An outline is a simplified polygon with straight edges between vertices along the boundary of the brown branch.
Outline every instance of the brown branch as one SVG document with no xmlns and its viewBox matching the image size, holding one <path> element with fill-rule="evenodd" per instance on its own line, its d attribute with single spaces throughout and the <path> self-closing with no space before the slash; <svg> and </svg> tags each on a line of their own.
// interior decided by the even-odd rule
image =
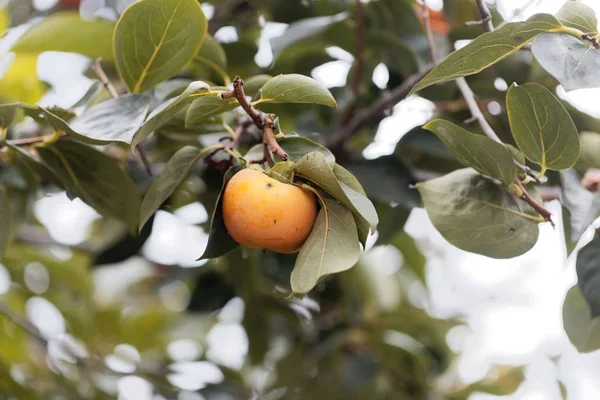
<svg viewBox="0 0 600 400">
<path fill-rule="evenodd" d="M 552 215 L 543 205 L 539 203 L 529 195 L 524 186 L 522 182 L 517 178 L 514 182 L 521 191 L 520 199 L 526 202 L 539 214 L 543 217 L 545 221 L 550 222 L 553 228 L 555 225 L 552 219 Z"/>
<path fill-rule="evenodd" d="M 252 106 L 249 102 L 246 96 L 243 88 L 244 84 L 243 80 L 239 76 L 235 76 L 233 83 L 233 89 L 229 91 L 220 92 L 218 96 L 220 99 L 235 98 L 247 114 L 251 117 L 255 124 L 259 129 L 263 129 L 263 121 L 265 118 L 265 114 L 261 112 Z"/>
<path fill-rule="evenodd" d="M 595 49 L 600 49 L 600 43 L 596 37 L 583 33 L 585 34 L 582 35 L 582 39 L 591 43 Z"/>
<path fill-rule="evenodd" d="M 148 176 L 151 177 L 153 176 L 152 166 L 150 161 L 146 153 L 141 146 L 137 146 L 136 148 L 142 164 Z"/>
<path fill-rule="evenodd" d="M 586 188 L 589 192 L 596 192 L 600 183 L 600 169 L 590 168 L 585 173 L 581 181 L 582 186 Z"/>
<path fill-rule="evenodd" d="M 231 149 L 235 149 L 239 143 L 240 139 L 247 128 L 253 124 L 252 120 L 246 117 L 240 121 L 233 134 L 233 136 L 228 144 L 225 145 L 226 148 Z"/>
<path fill-rule="evenodd" d="M 460 78 L 455 81 L 466 102 L 474 120 L 478 121 L 485 135 L 497 142 L 503 144 L 503 143 L 489 124 L 485 118 L 478 104 L 473 92 L 464 78 Z M 521 164 L 515 160 L 515 165 L 526 174 L 535 180 L 539 181 L 537 177 L 529 167 Z"/>
<path fill-rule="evenodd" d="M 278 143 L 274 135 L 274 115 L 270 114 L 266 116 L 265 121 L 263 127 L 263 139 L 265 156 L 270 166 L 274 165 L 270 152 L 276 155 L 284 161 L 288 161 L 288 155 L 283 150 Z"/>
<path fill-rule="evenodd" d="M 384 93 L 371 105 L 357 111 L 354 116 L 346 125 L 329 137 L 327 141 L 327 147 L 334 149 L 341 149 L 344 143 L 353 136 L 370 121 L 375 118 L 385 115 L 385 112 L 390 109 L 396 104 L 405 98 L 413 87 L 426 75 L 430 72 L 434 65 L 432 63 L 423 71 L 406 78 L 402 84 L 396 87 L 389 92 Z"/>
<path fill-rule="evenodd" d="M 502 144 L 503 143 L 485 118 L 478 105 L 473 92 L 464 78 L 460 78 L 456 80 L 457 86 L 461 92 L 469 108 L 472 115 L 479 123 L 486 136 L 495 141 Z M 515 178 L 514 184 L 521 190 L 520 198 L 525 201 L 544 218 L 544 220 L 549 221 L 554 228 L 554 224 L 551 218 L 551 213 L 529 195 L 519 178 Z M 536 181 L 538 180 L 534 173 L 527 167 L 514 160 L 515 165 L 529 176 L 534 178 Z"/>
<path fill-rule="evenodd" d="M 275 115 L 268 115 L 258 110 L 251 105 L 248 100 L 243 89 L 244 83 L 242 79 L 238 76 L 235 76 L 233 83 L 233 89 L 229 91 L 220 92 L 218 96 L 220 99 L 235 98 L 240 105 L 252 120 L 257 127 L 263 131 L 263 143 L 267 146 L 267 150 L 278 156 L 285 161 L 288 159 L 288 155 L 279 145 L 274 135 L 274 125 Z M 272 167 L 272 159 L 265 152 L 265 157 Z"/>
<path fill-rule="evenodd" d="M 492 17 L 488 7 L 485 0 L 476 0 L 477 5 L 481 16 L 481 19 L 477 21 L 469 21 L 465 22 L 465 26 L 472 26 L 481 25 L 486 32 L 490 32 L 494 30 L 494 27 L 492 21 Z"/>
<path fill-rule="evenodd" d="M 355 67 L 353 73 L 351 84 L 351 89 L 354 94 L 358 94 L 360 89 L 360 82 L 363 66 L 363 56 L 365 44 L 365 13 L 364 6 L 361 0 L 356 0 L 356 38 L 355 61 Z"/>
<path fill-rule="evenodd" d="M 119 95 L 115 88 L 111 82 L 108 78 L 101 65 L 101 58 L 97 58 L 90 68 L 95 72 L 95 73 L 99 79 L 102 83 L 105 89 L 108 91 L 112 98 L 117 99 L 119 98 Z"/>
</svg>

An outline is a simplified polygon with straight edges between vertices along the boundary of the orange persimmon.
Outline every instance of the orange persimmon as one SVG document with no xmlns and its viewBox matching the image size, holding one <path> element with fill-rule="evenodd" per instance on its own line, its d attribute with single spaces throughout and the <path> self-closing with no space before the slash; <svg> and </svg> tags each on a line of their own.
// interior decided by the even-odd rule
<svg viewBox="0 0 600 400">
<path fill-rule="evenodd" d="M 235 241 L 244 246 L 252 248 L 263 248 L 282 253 L 290 253 L 297 252 L 305 242 L 311 231 L 317 214 L 317 203 L 316 196 L 311 192 L 294 185 L 280 182 L 259 171 L 247 168 L 236 173 L 227 184 L 223 197 L 223 217 L 226 228 Z"/>
</svg>

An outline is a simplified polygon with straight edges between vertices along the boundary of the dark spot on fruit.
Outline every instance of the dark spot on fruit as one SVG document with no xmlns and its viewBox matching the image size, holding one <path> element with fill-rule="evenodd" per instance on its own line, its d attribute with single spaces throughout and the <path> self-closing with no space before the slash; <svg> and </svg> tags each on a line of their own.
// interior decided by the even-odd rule
<svg viewBox="0 0 600 400">
<path fill-rule="evenodd" d="M 267 189 L 269 189 L 273 187 L 274 186 L 270 183 L 267 183 L 266 185 Z"/>
<path fill-rule="evenodd" d="M 274 219 L 273 221 L 274 225 L 278 222 Z"/>
<path fill-rule="evenodd" d="M 510 228 L 509 233 L 511 234 L 515 233 L 515 229 L 514 228 Z"/>
</svg>

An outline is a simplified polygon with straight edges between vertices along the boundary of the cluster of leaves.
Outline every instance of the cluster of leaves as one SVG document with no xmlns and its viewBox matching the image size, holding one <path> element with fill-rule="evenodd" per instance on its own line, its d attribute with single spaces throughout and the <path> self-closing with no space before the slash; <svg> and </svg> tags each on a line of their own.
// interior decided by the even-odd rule
<svg viewBox="0 0 600 400">
<path fill-rule="evenodd" d="M 405 294 L 410 283 L 424 284 L 424 258 L 413 241 L 402 229 L 410 208 L 418 205 L 417 194 L 408 190 L 411 175 L 396 156 L 370 161 L 349 162 L 306 136 L 308 132 L 332 133 L 343 121 L 332 94 L 308 76 L 313 68 L 331 60 L 324 48 L 334 44 L 353 52 L 353 5 L 329 0 L 309 5 L 286 1 L 258 2 L 216 1 L 211 25 L 234 24 L 240 39 L 232 43 L 219 43 L 206 29 L 214 33 L 196 0 L 142 0 L 125 9 L 107 2 L 98 10 L 59 11 L 31 24 L 14 43 L 9 34 L 3 40 L 16 59 L 0 85 L 34 79 L 37 90 L 2 90 L 0 112 L 0 223 L 4 228 L 0 234 L 0 256 L 13 281 L 0 301 L 20 315 L 32 299 L 46 298 L 64 315 L 69 335 L 89 352 L 52 355 L 56 342 L 40 348 L 37 339 L 10 318 L 0 315 L 0 338 L 5 345 L 0 353 L 0 392 L 24 398 L 71 397 L 111 398 L 115 380 L 124 373 L 107 368 L 102 357 L 111 357 L 117 344 L 128 343 L 141 352 L 143 361 L 133 373 L 153 382 L 155 391 L 172 398 L 171 362 L 164 349 L 173 339 L 190 338 L 206 346 L 206 334 L 217 322 L 215 312 L 234 296 L 243 298 L 246 310 L 242 324 L 249 337 L 248 365 L 275 367 L 275 378 L 267 386 L 254 387 L 247 371 L 226 370 L 227 381 L 202 392 L 207 397 L 224 393 L 246 399 L 256 390 L 277 399 L 279 387 L 303 397 L 339 396 L 360 391 L 362 397 L 402 395 L 420 399 L 432 390 L 430 376 L 443 373 L 451 360 L 444 336 L 453 323 L 437 321 L 409 303 Z M 244 117 L 235 98 L 219 99 L 236 73 L 247 77 L 244 87 L 253 107 L 277 115 L 276 134 L 290 161 L 276 163 L 268 173 L 309 186 L 320 194 L 320 212 L 307 246 L 296 256 L 243 251 L 230 238 L 219 220 L 219 191 L 236 169 L 263 156 L 262 145 L 254 146 L 257 129 L 249 127 L 236 147 L 221 141 Z M 154 265 L 152 275 L 119 292 L 118 300 L 106 305 L 93 296 L 92 269 L 99 265 L 118 263 L 138 254 L 153 228 L 154 213 L 161 208 L 171 210 L 199 200 L 214 214 L 206 254 L 210 261 L 202 268 Z M 21 68 L 44 51 L 72 52 L 103 61 L 101 65 L 116 88 L 117 96 L 109 97 L 100 73 L 81 100 L 62 108 L 36 105 L 45 87 L 32 68 Z M 58 189 L 88 204 L 104 217 L 95 223 L 92 239 L 72 249 L 71 257 L 51 254 L 32 232 L 43 231 L 32 216 L 32 204 L 42 194 Z M 334 92 L 345 112 L 368 103 L 381 92 L 370 82 L 375 60 L 385 58 L 396 74 L 396 84 L 419 69 L 417 53 L 387 29 L 368 29 L 365 62 L 358 92 Z M 381 243 L 391 243 L 405 255 L 406 267 L 399 274 L 381 279 L 360 256 L 360 247 L 377 228 Z M 369 25 L 392 28 L 403 25 L 414 35 L 422 32 L 409 2 L 375 1 L 366 8 Z M 268 15 L 272 21 L 293 22 L 284 35 L 273 40 L 275 62 L 266 69 L 253 62 L 260 28 L 258 14 Z M 165 306 L 162 294 L 175 281 L 192 293 L 185 313 Z M 36 291 L 29 277 L 32 262 L 48 272 L 50 284 L 46 291 Z M 303 302 L 280 292 L 309 292 L 322 311 L 314 316 Z M 386 335 L 397 331 L 414 339 L 418 349 L 392 345 Z M 157 176 L 149 178 L 133 154 L 140 149 L 146 151 Z M 293 347 L 280 359 L 269 359 L 270 350 L 284 337 Z M 120 267 L 99 268 L 98 275 L 105 274 L 128 274 Z M 322 371 L 316 382 L 309 372 L 316 368 Z M 320 278 L 356 266 L 336 277 Z M 222 179 L 220 166 L 232 167 Z M 373 177 L 389 179 L 388 185 L 381 185 Z M 36 379 L 20 379 L 19 371 Z M 387 218 L 377 227 L 378 214 Z M 367 127 L 369 141 L 375 126 Z"/>
<path fill-rule="evenodd" d="M 598 121 L 567 104 L 550 91 L 560 82 L 566 90 L 598 86 L 597 21 L 591 9 L 571 0 L 556 15 L 538 14 L 523 22 L 505 23 L 494 13 L 495 31 L 481 34 L 481 26 L 464 27 L 466 21 L 481 18 L 473 0 L 450 1 L 433 25 L 438 52 L 447 52 L 452 40 L 473 39 L 468 45 L 450 54 L 411 89 L 436 104 L 436 119 L 405 134 L 392 154 L 368 161 L 354 155 L 372 143 L 378 127 L 386 115 L 388 93 L 372 83 L 373 70 L 382 62 L 389 71 L 388 89 L 393 94 L 427 70 L 430 56 L 419 10 L 410 0 L 375 0 L 370 2 L 281 0 L 214 0 L 212 19 L 208 22 L 197 0 L 141 0 L 125 8 L 105 1 L 97 10 L 58 11 L 32 25 L 15 41 L 7 44 L 16 59 L 1 83 L 0 225 L 0 252 L 11 275 L 20 276 L 28 262 L 42 260 L 57 285 L 46 296 L 66 316 L 70 333 L 84 341 L 94 355 L 108 355 L 116 343 L 130 343 L 140 350 L 160 349 L 182 333 L 166 322 L 190 320 L 203 331 L 182 334 L 204 342 L 207 325 L 216 323 L 213 312 L 238 295 L 246 304 L 243 325 L 249 335 L 251 365 L 267 364 L 267 352 L 281 335 L 292 341 L 294 349 L 276 363 L 277 377 L 264 389 L 291 388 L 284 398 L 300 397 L 423 398 L 433 391 L 430 378 L 444 371 L 451 358 L 443 337 L 451 324 L 433 320 L 404 297 L 410 283 L 425 284 L 425 259 L 403 227 L 411 209 L 423 203 L 434 225 L 449 242 L 462 249 L 495 258 L 511 258 L 527 252 L 538 241 L 539 224 L 549 219 L 541 214 L 535 179 L 561 185 L 565 233 L 569 254 L 598 213 L 596 196 L 580 186 L 580 175 L 597 166 L 598 134 L 580 131 L 600 131 Z M 237 74 L 246 78 L 244 88 L 252 107 L 276 115 L 275 136 L 290 160 L 278 160 L 266 173 L 285 182 L 306 185 L 319 194 L 320 211 L 309 240 L 297 256 L 240 250 L 223 226 L 219 193 L 235 171 L 264 158 L 260 129 L 248 123 L 236 97 L 220 98 Z M 198 200 L 212 213 L 205 267 L 160 269 L 152 279 L 140 283 L 120 306 L 97 310 L 87 285 L 69 287 L 70 279 L 88 283 L 91 265 L 119 262 L 138 254 L 153 227 L 153 217 L 159 209 L 173 210 Z M 84 201 L 104 217 L 97 228 L 102 244 L 90 257 L 77 253 L 68 262 L 46 257 L 22 235 L 31 222 L 31 205 L 40 193 L 57 187 Z M 22 82 L 35 76 L 35 68 L 23 68 L 43 51 L 71 52 L 98 59 L 118 91 L 109 99 L 101 74 L 79 101 L 64 108 L 36 105 L 45 85 L 36 78 L 25 95 L 4 81 Z M 0 331 L 14 346 L 15 354 L 0 353 L 0 369 L 27 360 L 44 383 L 42 391 L 9 378 L 0 381 L 0 388 L 11 393 L 65 394 L 67 383 L 57 392 L 50 390 L 53 374 L 38 357 L 24 356 L 25 338 L 11 321 L 2 318 L 8 329 Z M 479 103 L 499 102 L 502 112 L 489 121 L 501 140 L 488 137 L 475 125 L 468 131 L 461 126 L 470 113 L 451 81 L 468 77 Z M 590 349 L 596 318 L 592 275 L 593 258 L 579 257 L 581 313 L 564 312 L 586 319 L 571 324 L 592 329 L 571 338 L 583 350 Z M 390 244 L 403 254 L 406 266 L 393 278 L 377 276 L 362 258 L 360 247 L 375 230 L 378 244 Z M 308 76 L 314 68 L 333 60 L 331 45 L 356 55 L 348 76 L 348 87 L 327 90 Z M 155 291 L 179 278 L 193 291 L 187 313 L 176 315 L 159 304 Z M 265 68 L 254 60 L 261 31 L 261 18 L 290 24 L 282 35 L 272 39 L 273 63 Z M 309 313 L 294 299 L 281 298 L 290 291 L 309 294 L 320 303 L 322 313 L 309 322 L 297 316 Z M 5 299 L 18 312 L 32 295 L 25 282 L 15 281 Z M 389 345 L 388 331 L 404 332 L 418 341 L 418 350 Z M 150 179 L 132 155 L 138 150 L 150 154 L 151 168 L 160 174 Z M 228 384 L 249 396 L 244 372 L 228 371 Z M 234 26 L 238 39 L 224 44 L 212 36 L 220 26 Z M 496 77 L 512 84 L 506 95 L 492 86 Z M 418 183 L 414 176 L 423 171 L 444 176 Z M 139 318 L 132 322 L 125 305 L 139 303 Z M 470 388 L 445 396 L 466 399 Z M 165 354 L 152 360 L 155 366 L 168 364 Z M 514 382 L 504 388 L 487 388 L 498 393 L 514 390 Z M 55 273 L 58 264 L 73 276 Z M 25 128 L 33 119 L 35 135 Z M 117 332 L 102 327 L 120 326 Z M 384 104 L 373 113 L 370 106 Z M 229 133 L 235 140 L 221 141 Z M 354 126 L 349 135 L 339 133 Z"/>
</svg>

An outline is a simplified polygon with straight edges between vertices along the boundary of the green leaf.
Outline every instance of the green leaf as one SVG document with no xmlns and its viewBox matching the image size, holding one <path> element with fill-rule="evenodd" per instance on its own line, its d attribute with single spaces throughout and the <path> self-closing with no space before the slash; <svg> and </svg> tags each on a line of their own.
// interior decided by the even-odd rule
<svg viewBox="0 0 600 400">
<path fill-rule="evenodd" d="M 580 144 L 580 152 L 579 156 L 578 165 L 585 169 L 594 168 L 600 168 L 600 134 L 593 132 L 581 132 L 579 136 Z"/>
<path fill-rule="evenodd" d="M 306 293 L 312 290 L 322 276 L 344 271 L 354 266 L 360 257 L 360 249 L 357 230 L 352 214 L 348 209 L 333 200 L 325 199 L 317 217 L 312 231 L 299 253 L 291 277 L 291 288 L 294 293 Z"/>
<path fill-rule="evenodd" d="M 146 94 L 133 94 L 114 99 L 110 99 L 95 105 L 88 109 L 79 117 L 75 118 L 69 122 L 71 129 L 80 135 L 92 139 L 96 142 L 104 143 L 117 142 L 131 143 L 134 135 L 142 125 L 150 107 L 150 96 Z"/>
<path fill-rule="evenodd" d="M 510 144 L 506 144 L 504 145 L 514 159 L 521 164 L 524 165 L 526 164 L 526 159 L 523 153 L 518 149 L 514 146 Z"/>
<path fill-rule="evenodd" d="M 287 136 L 277 140 L 279 144 L 288 155 L 290 161 L 298 161 L 306 155 L 312 152 L 317 152 L 322 153 L 327 164 L 332 168 L 335 164 L 335 158 L 329 149 L 305 137 L 291 136 Z M 263 157 L 263 144 L 252 147 L 244 156 L 245 161 L 260 161 Z"/>
<path fill-rule="evenodd" d="M 251 77 L 245 80 L 244 81 L 244 89 L 246 94 L 250 96 L 255 96 L 269 80 L 273 78 L 271 75 L 264 74 L 260 74 Z"/>
<path fill-rule="evenodd" d="M 591 310 L 583 295 L 579 285 L 575 285 L 568 291 L 563 305 L 562 316 L 564 328 L 571 343 L 581 352 L 586 353 L 594 351 L 600 348 L 600 318 L 592 316 Z"/>
<path fill-rule="evenodd" d="M 196 81 L 191 83 L 179 96 L 168 100 L 152 111 L 145 122 L 135 134 L 131 143 L 132 150 L 153 132 L 167 123 L 174 118 L 176 114 L 186 106 L 199 97 L 213 94 L 207 84 L 201 81 Z"/>
<path fill-rule="evenodd" d="M 576 244 L 587 229 L 600 214 L 600 193 L 593 193 L 589 191 L 581 185 L 581 177 L 579 173 L 573 169 L 569 169 L 560 172 L 561 186 L 561 200 L 563 205 L 569 212 L 568 220 L 569 224 L 569 235 L 565 237 L 567 244 L 572 243 Z"/>
<path fill-rule="evenodd" d="M 215 93 L 215 95 L 205 96 L 195 100 L 191 103 L 186 113 L 185 120 L 185 126 L 193 126 L 203 122 L 210 118 L 234 109 L 239 105 L 235 98 L 231 98 L 220 100 Z"/>
<path fill-rule="evenodd" d="M 223 186 L 218 198 L 216 204 L 211 220 L 208 243 L 203 255 L 199 258 L 200 260 L 214 258 L 222 256 L 237 248 L 239 245 L 229 234 L 224 223 L 222 211 L 222 199 L 225 188 L 230 179 L 240 170 L 240 166 L 232 166 L 226 173 L 223 178 Z"/>
<path fill-rule="evenodd" d="M 120 167 L 116 160 L 88 146 L 70 140 L 62 140 L 54 144 L 46 147 L 41 147 L 37 150 L 42 160 L 60 180 L 71 197 L 78 197 L 102 215 L 114 217 L 126 223 L 131 231 L 135 233 L 140 213 L 140 197 L 136 185 L 131 179 Z"/>
<path fill-rule="evenodd" d="M 207 66 L 220 76 L 224 81 L 228 81 L 229 79 L 227 72 L 227 57 L 222 45 L 209 34 L 206 34 L 200 50 L 194 59 L 194 61 Z"/>
<path fill-rule="evenodd" d="M 40 159 L 28 151 L 24 150 L 23 148 L 7 144 L 7 146 L 11 155 L 23 169 L 28 171 L 31 175 L 39 177 L 41 180 L 50 182 L 60 187 L 62 183 L 58 179 L 48 167 L 42 163 Z"/>
<path fill-rule="evenodd" d="M 530 250 L 537 241 L 539 233 L 538 225 L 543 219 L 523 201 L 516 199 L 502 187 L 478 174 L 473 169 L 461 169 L 435 179 L 417 184 L 427 212 L 433 224 L 446 240 L 460 249 L 494 258 L 502 259 L 516 257 Z M 534 197 L 538 197 L 533 190 L 529 193 Z"/>
<path fill-rule="evenodd" d="M 60 115 L 53 110 L 48 109 L 38 106 L 38 108 L 34 110 L 25 110 L 26 114 L 31 116 L 32 112 L 36 114 L 35 119 L 41 123 L 46 123 L 57 131 L 62 131 L 71 136 L 85 143 L 97 145 L 101 145 L 107 142 L 99 140 L 81 134 L 72 129 L 68 122 L 64 118 L 63 120 L 64 115 Z"/>
<path fill-rule="evenodd" d="M 582 41 L 578 38 L 564 34 L 545 34 L 537 35 L 532 44 L 532 52 L 536 59 L 543 68 L 560 82 L 566 91 L 570 91 L 578 89 L 600 87 L 600 50 L 594 49 L 591 43 Z"/>
<path fill-rule="evenodd" d="M 317 81 L 307 76 L 296 74 L 288 74 L 284 75 L 279 75 L 267 81 L 262 88 L 261 98 L 257 103 L 303 103 L 324 105 L 337 108 L 337 104 L 331 93 Z"/>
<path fill-rule="evenodd" d="M 437 119 L 422 127 L 436 134 L 463 165 L 473 168 L 483 174 L 500 180 L 508 186 L 515 180 L 517 173 L 513 158 L 505 146 L 485 136 L 474 134 L 448 121 Z"/>
<path fill-rule="evenodd" d="M 547 14 L 537 14 L 523 22 L 509 23 L 495 31 L 484 33 L 466 46 L 452 53 L 443 61 L 439 64 L 412 89 L 409 95 L 432 85 L 453 80 L 479 72 L 512 54 L 528 43 L 539 33 L 558 31 L 563 27 L 554 16 Z"/>
<path fill-rule="evenodd" d="M 364 195 L 352 189 L 347 185 L 339 181 L 329 165 L 328 165 L 324 155 L 318 152 L 311 152 L 300 159 L 296 168 L 296 174 L 301 176 L 317 185 L 334 197 L 343 205 L 349 209 L 357 216 L 364 220 L 369 224 L 357 224 L 361 237 L 365 236 L 365 228 L 370 228 L 374 232 L 378 223 L 378 217 L 375 208 L 369 199 Z"/>
<path fill-rule="evenodd" d="M 12 211 L 10 206 L 10 202 L 5 189 L 3 186 L 0 186 L 0 225 L 3 229 L 0 229 L 0 263 L 2 260 L 5 252 L 7 248 L 11 238 L 12 226 Z"/>
<path fill-rule="evenodd" d="M 588 6 L 578 1 L 572 0 L 565 3 L 561 8 L 556 15 L 555 15 L 559 22 L 566 26 L 578 29 L 585 33 L 594 36 L 598 34 L 598 22 L 594 10 Z"/>
<path fill-rule="evenodd" d="M 166 201 L 185 178 L 197 160 L 201 157 L 202 153 L 199 149 L 193 146 L 185 146 L 176 152 L 171 158 L 163 170 L 156 178 L 144 196 L 141 207 L 139 230 L 143 228 L 146 223 L 155 212 Z"/>
<path fill-rule="evenodd" d="M 24 34 L 19 39 L 10 50 L 16 53 L 41 53 L 47 51 L 54 51 L 78 53 L 91 58 L 101 58 L 105 60 L 113 60 L 113 45 L 112 40 L 114 25 L 103 20 L 82 20 L 78 12 L 59 12 L 51 15 L 32 27 Z"/>
<path fill-rule="evenodd" d="M 520 86 L 512 85 L 508 91 L 506 101 L 509 120 L 512 133 L 519 148 L 528 159 L 540 165 L 542 174 L 546 169 L 559 170 L 567 169 L 574 165 L 578 158 L 579 152 L 579 139 L 578 132 L 569 114 L 560 102 L 549 90 L 538 84 L 528 83 Z"/>
<path fill-rule="evenodd" d="M 433 132 L 426 130 L 419 126 L 411 130 L 404 135 L 397 144 L 394 154 L 404 164 L 411 169 L 417 169 L 445 173 L 449 172 L 462 168 L 462 166 L 439 138 Z"/>
<path fill-rule="evenodd" d="M 576 269 L 578 280 L 578 285 L 590 309 L 592 319 L 600 316 L 600 293 L 597 289 L 600 284 L 600 234 L 596 233 L 592 240 L 577 253 Z"/>
<path fill-rule="evenodd" d="M 19 103 L 11 103 L 7 104 L 0 104 L 0 128 L 8 128 L 12 123 L 15 117 L 19 107 Z"/>
<path fill-rule="evenodd" d="M 323 16 L 304 19 L 293 23 L 289 25 L 282 35 L 277 36 L 270 41 L 271 46 L 273 53 L 273 57 L 276 59 L 280 52 L 293 44 L 305 39 L 315 36 L 323 32 L 333 24 L 343 21 L 349 17 L 349 12 L 343 12 L 338 14 L 329 16 Z"/>
<path fill-rule="evenodd" d="M 394 156 L 384 156 L 373 160 L 365 160 L 358 163 L 348 165 L 349 169 L 363 185 L 368 196 L 375 201 L 387 204 L 395 203 L 410 208 L 415 207 L 419 207 L 421 202 L 417 191 L 409 187 L 413 184 L 413 179 L 408 168 Z M 338 174 L 334 168 L 334 171 L 339 180 L 345 183 Z"/>
<path fill-rule="evenodd" d="M 352 189 L 366 196 L 367 195 L 364 189 L 359 180 L 352 173 L 342 166 L 336 163 L 335 164 L 332 169 L 336 177 L 339 182 L 343 183 Z"/>
<path fill-rule="evenodd" d="M 196 56 L 200 49 L 207 32 L 207 20 L 198 1 L 194 0 L 141 0 L 129 6 L 121 16 L 115 28 L 114 37 L 114 51 L 117 68 L 131 93 L 141 92 L 177 74 Z"/>
<path fill-rule="evenodd" d="M 295 167 L 295 163 L 291 161 L 283 161 L 277 163 L 271 167 L 267 173 L 268 176 L 280 182 L 288 184 L 293 184 L 294 172 Z"/>
</svg>

